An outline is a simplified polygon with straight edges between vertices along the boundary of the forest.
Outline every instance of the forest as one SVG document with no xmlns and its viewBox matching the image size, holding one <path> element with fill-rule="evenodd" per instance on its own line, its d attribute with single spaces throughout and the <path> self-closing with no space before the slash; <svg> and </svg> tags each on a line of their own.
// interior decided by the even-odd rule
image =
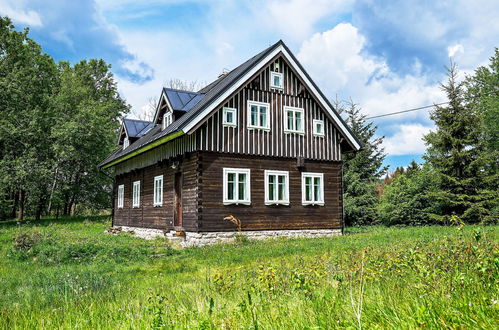
<svg viewBox="0 0 499 330">
<path fill-rule="evenodd" d="M 117 133 L 121 120 L 131 109 L 120 95 L 110 66 L 101 59 L 84 60 L 74 64 L 63 61 L 56 62 L 51 56 L 42 52 L 40 45 L 29 37 L 29 30 L 17 31 L 9 19 L 2 17 L 0 24 L 0 220 L 31 218 L 39 219 L 43 216 L 84 215 L 105 213 L 111 210 L 112 179 L 109 173 L 98 170 L 97 165 L 116 148 Z M 480 67 L 461 80 L 457 63 L 449 63 L 447 79 L 441 86 L 449 102 L 433 108 L 430 115 L 436 128 L 424 138 L 427 148 L 421 164 L 413 162 L 408 166 L 391 171 L 382 164 L 386 155 L 383 148 L 383 137 L 376 133 L 377 127 L 354 102 L 332 101 L 363 144 L 361 152 L 344 154 L 344 187 L 345 221 L 347 226 L 377 225 L 484 224 L 498 223 L 499 213 L 498 169 L 499 161 L 499 51 L 496 47 L 487 66 Z"/>
</svg>

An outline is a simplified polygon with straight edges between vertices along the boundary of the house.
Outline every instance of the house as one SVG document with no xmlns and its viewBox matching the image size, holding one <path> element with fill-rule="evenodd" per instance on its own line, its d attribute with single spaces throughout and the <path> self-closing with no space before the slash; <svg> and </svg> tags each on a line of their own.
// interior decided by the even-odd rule
<svg viewBox="0 0 499 330">
<path fill-rule="evenodd" d="M 113 225 L 147 234 L 164 234 L 168 237 L 181 237 L 185 245 L 200 245 L 233 237 L 237 226 L 223 218 L 232 216 L 240 220 L 242 233 L 255 238 L 271 236 L 320 236 L 341 234 L 343 225 L 342 216 L 342 153 L 359 150 L 360 144 L 348 127 L 284 43 L 279 41 L 197 92 L 193 92 L 162 88 L 153 122 L 148 122 L 125 119 L 119 135 L 120 148 L 99 165 L 103 168 L 113 168 L 115 177 Z"/>
</svg>

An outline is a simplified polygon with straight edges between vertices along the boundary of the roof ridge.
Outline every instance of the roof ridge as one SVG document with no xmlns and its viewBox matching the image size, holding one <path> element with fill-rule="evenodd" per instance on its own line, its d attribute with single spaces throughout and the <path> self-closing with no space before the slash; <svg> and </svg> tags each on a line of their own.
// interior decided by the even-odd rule
<svg viewBox="0 0 499 330">
<path fill-rule="evenodd" d="M 127 120 L 128 121 L 144 122 L 147 123 L 154 123 L 151 121 L 142 120 L 138 119 L 128 118 L 123 118 L 123 121 Z"/>
<path fill-rule="evenodd" d="M 194 94 L 202 94 L 204 93 L 199 93 L 199 92 L 183 90 L 174 88 L 164 87 L 163 88 L 163 89 L 167 89 L 172 91 L 179 92 Z"/>
</svg>

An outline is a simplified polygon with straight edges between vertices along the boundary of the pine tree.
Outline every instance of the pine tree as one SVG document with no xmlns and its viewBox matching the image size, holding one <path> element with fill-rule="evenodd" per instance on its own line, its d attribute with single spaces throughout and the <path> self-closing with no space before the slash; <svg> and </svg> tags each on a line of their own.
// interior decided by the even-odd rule
<svg viewBox="0 0 499 330">
<path fill-rule="evenodd" d="M 433 197 L 438 208 L 436 212 L 430 215 L 435 221 L 448 224 L 451 216 L 457 216 L 467 222 L 480 222 L 480 216 L 486 210 L 473 208 L 474 204 L 480 200 L 479 190 L 480 184 L 480 168 L 476 162 L 481 152 L 479 142 L 480 131 L 478 126 L 479 116 L 477 112 L 465 102 L 465 89 L 463 83 L 458 81 L 458 70 L 456 64 L 452 63 L 448 70 L 448 82 L 440 86 L 446 94 L 449 101 L 448 106 L 438 106 L 431 114 L 431 119 L 435 122 L 437 130 L 425 136 L 425 141 L 428 146 L 427 151 L 424 157 L 435 170 L 438 180 L 438 190 Z"/>
<path fill-rule="evenodd" d="M 466 95 L 467 101 L 477 112 L 480 120 L 476 124 L 479 129 L 479 142 L 481 151 L 476 163 L 480 167 L 481 183 L 479 192 L 482 198 L 472 207 L 479 210 L 485 211 L 482 221 L 488 223 L 497 223 L 499 220 L 499 49 L 496 47 L 494 56 L 490 60 L 490 64 L 486 67 L 479 67 L 472 76 L 468 77 L 465 82 L 467 89 Z"/>
<path fill-rule="evenodd" d="M 386 173 L 388 166 L 383 166 L 383 162 L 386 155 L 381 145 L 383 141 L 383 137 L 376 137 L 376 131 L 378 127 L 371 122 L 366 122 L 366 116 L 361 113 L 361 109 L 354 103 L 350 101 L 347 104 L 335 101 L 336 108 L 342 113 L 346 113 L 347 117 L 346 121 L 352 131 L 355 135 L 359 139 L 363 146 L 361 150 L 355 153 L 345 153 L 342 155 L 344 162 L 343 172 L 344 174 L 344 189 L 345 221 L 346 225 L 356 225 L 371 224 L 375 222 L 377 218 L 377 210 L 376 185 L 379 181 L 380 177 Z"/>
</svg>

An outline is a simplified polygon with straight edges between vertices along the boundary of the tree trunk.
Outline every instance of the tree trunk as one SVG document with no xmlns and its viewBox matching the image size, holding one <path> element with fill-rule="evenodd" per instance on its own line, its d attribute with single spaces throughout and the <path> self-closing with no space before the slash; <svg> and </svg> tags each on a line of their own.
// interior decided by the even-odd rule
<svg viewBox="0 0 499 330">
<path fill-rule="evenodd" d="M 18 191 L 14 191 L 13 194 L 13 205 L 11 211 L 10 218 L 12 219 L 16 218 L 16 212 L 18 209 L 19 196 L 19 192 Z"/>
<path fill-rule="evenodd" d="M 24 211 L 25 195 L 25 191 L 21 189 L 19 195 L 19 204 L 17 220 L 23 220 L 24 216 Z"/>
<path fill-rule="evenodd" d="M 52 200 L 55 189 L 57 182 L 58 167 L 56 167 L 55 172 L 50 194 L 49 199 L 47 210 L 48 215 L 50 216 L 51 212 L 52 204 Z"/>
</svg>

